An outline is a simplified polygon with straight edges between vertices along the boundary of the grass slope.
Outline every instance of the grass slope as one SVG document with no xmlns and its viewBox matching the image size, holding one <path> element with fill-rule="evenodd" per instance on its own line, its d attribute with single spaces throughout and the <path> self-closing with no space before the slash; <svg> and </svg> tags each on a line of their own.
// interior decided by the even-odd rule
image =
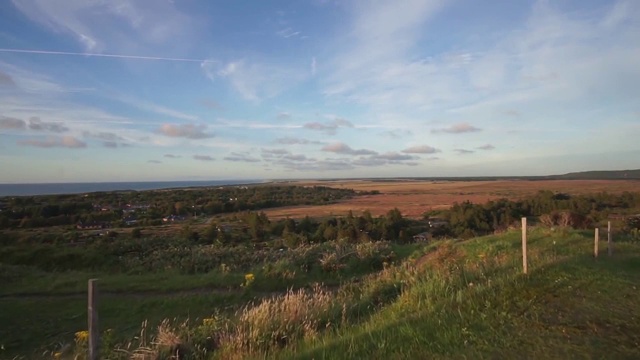
<svg viewBox="0 0 640 360">
<path fill-rule="evenodd" d="M 394 303 L 386 307 L 361 324 L 338 329 L 310 341 L 302 341 L 296 349 L 285 352 L 287 358 L 361 358 L 374 359 L 443 358 L 640 358 L 640 246 L 636 244 L 618 244 L 613 257 L 602 256 L 595 261 L 590 253 L 593 245 L 590 234 L 575 232 L 551 232 L 535 231 L 530 238 L 530 275 L 521 274 L 519 234 L 487 237 L 456 244 L 444 244 L 431 255 L 427 255 L 418 279 L 400 295 Z"/>
</svg>

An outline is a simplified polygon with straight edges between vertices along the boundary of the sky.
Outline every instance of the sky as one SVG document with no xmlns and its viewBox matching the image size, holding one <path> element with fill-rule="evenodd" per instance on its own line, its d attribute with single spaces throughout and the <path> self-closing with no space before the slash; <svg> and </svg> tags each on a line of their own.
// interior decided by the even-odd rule
<svg viewBox="0 0 640 360">
<path fill-rule="evenodd" d="M 578 171 L 640 168 L 640 0 L 489 1 L 437 0 L 354 1 L 311 0 L 269 1 L 144 0 L 16 0 L 0 2 L 0 183 L 394 177 L 550 175 Z"/>
</svg>

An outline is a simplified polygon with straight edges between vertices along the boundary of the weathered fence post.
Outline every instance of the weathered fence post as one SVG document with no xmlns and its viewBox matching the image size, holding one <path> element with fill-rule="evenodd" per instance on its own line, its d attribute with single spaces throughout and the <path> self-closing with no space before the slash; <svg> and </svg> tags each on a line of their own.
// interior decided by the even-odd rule
<svg viewBox="0 0 640 360">
<path fill-rule="evenodd" d="M 597 258 L 598 256 L 598 251 L 599 233 L 599 228 L 595 228 L 594 246 L 594 258 Z"/>
<path fill-rule="evenodd" d="M 607 236 L 608 254 L 610 256 L 612 256 L 613 252 L 613 246 L 611 228 L 611 221 L 608 221 L 607 232 Z"/>
<path fill-rule="evenodd" d="M 522 245 L 523 267 L 523 273 L 526 274 L 528 273 L 527 256 L 527 218 L 523 216 L 522 221 Z"/>
<path fill-rule="evenodd" d="M 88 349 L 88 360 L 97 360 L 99 357 L 98 353 L 99 343 L 98 315 L 97 310 L 98 301 L 97 284 L 97 279 L 90 279 L 88 282 Z"/>
</svg>

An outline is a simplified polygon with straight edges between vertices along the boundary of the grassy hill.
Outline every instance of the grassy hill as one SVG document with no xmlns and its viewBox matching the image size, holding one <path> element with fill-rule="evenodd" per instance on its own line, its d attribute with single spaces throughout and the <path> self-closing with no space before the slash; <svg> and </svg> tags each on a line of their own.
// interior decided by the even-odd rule
<svg viewBox="0 0 640 360">
<path fill-rule="evenodd" d="M 531 235 L 529 276 L 521 274 L 521 260 L 519 236 L 515 233 L 481 238 L 459 243 L 443 243 L 423 259 L 414 276 L 397 299 L 362 323 L 337 330 L 310 341 L 304 342 L 294 351 L 286 353 L 291 358 L 510 358 L 639 358 L 640 353 L 640 246 L 636 243 L 618 244 L 613 257 L 602 256 L 593 260 L 591 234 L 578 232 L 554 232 L 538 230 Z"/>
<path fill-rule="evenodd" d="M 166 358 L 176 349 L 194 359 L 234 359 L 257 358 L 323 359 L 506 358 L 640 358 L 640 241 L 618 234 L 613 257 L 606 256 L 606 243 L 598 260 L 593 258 L 593 236 L 591 231 L 532 229 L 529 234 L 529 275 L 522 274 L 520 231 L 462 241 L 444 241 L 428 245 L 403 245 L 394 248 L 400 260 L 385 262 L 383 270 L 354 278 L 343 274 L 345 281 L 327 287 L 312 285 L 298 290 L 280 291 L 258 297 L 252 295 L 251 290 L 267 281 L 257 273 L 245 293 L 185 293 L 174 296 L 139 293 L 113 295 L 100 304 L 102 325 L 122 334 L 137 334 L 142 316 L 154 320 L 137 338 L 117 339 L 107 336 L 110 342 L 103 347 L 103 358 L 122 359 L 133 357 L 144 359 Z M 86 320 L 82 307 L 83 299 L 60 294 L 51 298 L 0 298 L 2 323 L 22 326 L 21 331 L 2 331 L 4 344 L 41 344 L 44 335 L 59 331 L 48 339 L 71 339 Z M 47 357 L 72 358 L 86 347 L 83 337 L 76 336 L 75 349 L 69 348 L 55 356 L 59 348 L 55 343 L 43 344 L 50 351 Z M 321 261 L 327 270 L 339 265 L 339 259 L 324 256 Z M 355 252 L 372 251 L 371 247 L 358 247 Z M 161 323 L 160 318 L 179 318 Z M 192 318 L 183 323 L 185 313 Z"/>
</svg>

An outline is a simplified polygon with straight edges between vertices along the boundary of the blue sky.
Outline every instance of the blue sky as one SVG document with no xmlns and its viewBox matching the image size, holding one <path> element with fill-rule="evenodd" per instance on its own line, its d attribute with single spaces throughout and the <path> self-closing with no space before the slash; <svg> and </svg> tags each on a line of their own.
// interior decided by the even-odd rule
<svg viewBox="0 0 640 360">
<path fill-rule="evenodd" d="M 633 0 L 605 1 L 470 1 L 454 0 L 336 1 L 58 0 L 17 0 L 0 2 L 0 183 L 43 182 L 425 176 L 538 175 L 587 170 L 640 168 L 640 2 Z"/>
</svg>

